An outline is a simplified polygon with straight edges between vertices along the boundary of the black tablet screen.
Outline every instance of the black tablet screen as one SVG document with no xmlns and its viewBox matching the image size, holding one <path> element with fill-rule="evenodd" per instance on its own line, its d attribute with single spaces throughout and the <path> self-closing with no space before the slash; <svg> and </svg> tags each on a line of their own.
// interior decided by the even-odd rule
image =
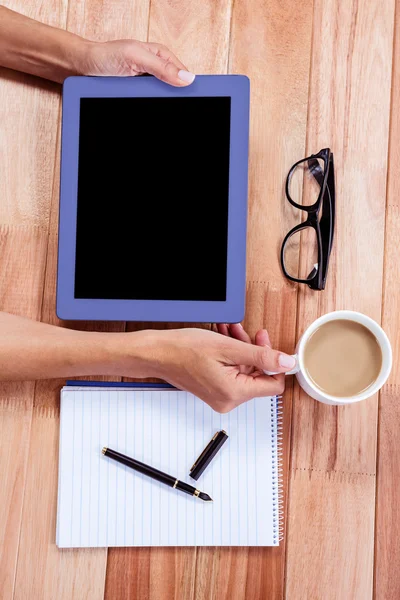
<svg viewBox="0 0 400 600">
<path fill-rule="evenodd" d="M 80 122 L 75 297 L 97 299 L 133 299 L 219 301 L 226 300 L 228 196 L 230 132 L 230 97 L 198 97 L 194 98 L 82 98 L 80 108 Z"/>
</svg>

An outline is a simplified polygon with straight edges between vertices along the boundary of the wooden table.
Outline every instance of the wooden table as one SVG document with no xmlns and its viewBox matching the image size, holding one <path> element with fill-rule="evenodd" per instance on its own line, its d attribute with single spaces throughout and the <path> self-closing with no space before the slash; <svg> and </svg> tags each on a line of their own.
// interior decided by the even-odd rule
<svg viewBox="0 0 400 600">
<path fill-rule="evenodd" d="M 196 73 L 246 73 L 251 79 L 251 120 L 247 308 L 245 324 L 251 333 L 266 325 L 276 346 L 290 353 L 300 332 L 321 313 L 344 308 L 359 310 L 382 322 L 393 343 L 395 358 L 391 379 L 379 396 L 357 405 L 339 409 L 318 404 L 290 383 L 284 397 L 284 444 L 286 537 L 279 549 L 209 548 L 57 550 L 55 542 L 60 380 L 1 385 L 0 409 L 0 597 L 4 600 L 92 599 L 267 600 L 339 600 L 396 599 L 400 597 L 400 518 L 399 503 L 400 449 L 400 373 L 397 356 L 400 344 L 399 232 L 400 223 L 400 0 L 133 0 L 9 0 L 3 4 L 51 24 L 94 39 L 133 38 L 163 41 Z M 56 324 L 55 310 L 60 132 L 60 86 L 2 69 L 0 84 L 0 308 Z M 277 253 L 283 236 L 299 217 L 284 199 L 283 183 L 291 163 L 328 145 L 334 150 L 337 181 L 337 230 L 327 289 L 322 293 L 289 284 L 281 274 Z M 86 324 L 116 331 L 123 324 Z M 308 249 L 304 246 L 300 260 L 306 260 Z"/>
</svg>

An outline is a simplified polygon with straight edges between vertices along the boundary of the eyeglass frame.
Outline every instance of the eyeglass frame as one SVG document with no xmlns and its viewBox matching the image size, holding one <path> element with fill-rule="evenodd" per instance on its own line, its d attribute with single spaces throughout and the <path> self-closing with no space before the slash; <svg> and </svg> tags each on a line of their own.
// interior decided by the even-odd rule
<svg viewBox="0 0 400 600">
<path fill-rule="evenodd" d="M 290 230 L 285 237 L 282 243 L 280 256 L 282 272 L 288 279 L 294 282 L 307 284 L 311 289 L 321 291 L 325 288 L 330 256 L 332 249 L 335 224 L 335 183 L 333 154 L 329 148 L 324 148 L 318 153 L 297 161 L 291 168 L 287 176 L 285 188 L 286 198 L 292 206 L 308 213 L 307 219 Z M 295 278 L 288 273 L 285 266 L 284 253 L 286 244 L 290 237 L 299 231 L 306 229 L 311 226 L 316 232 L 318 252 L 318 259 L 317 268 L 314 267 L 307 279 Z M 310 171 L 320 186 L 318 198 L 314 204 L 309 206 L 296 203 L 290 195 L 290 186 L 291 178 L 295 170 L 301 163 L 306 163 Z M 324 163 L 324 170 L 322 184 L 320 180 L 322 174 L 310 168 L 309 161 L 316 161 L 319 167 L 318 159 L 322 159 Z M 317 218 L 322 205 L 322 212 L 321 219 Z"/>
</svg>

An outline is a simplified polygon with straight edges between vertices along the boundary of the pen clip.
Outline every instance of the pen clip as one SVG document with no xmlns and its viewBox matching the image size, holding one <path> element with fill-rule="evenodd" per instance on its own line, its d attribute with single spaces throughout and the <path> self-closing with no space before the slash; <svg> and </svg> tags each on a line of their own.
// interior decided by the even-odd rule
<svg viewBox="0 0 400 600">
<path fill-rule="evenodd" d="M 220 432 L 218 430 L 213 437 L 204 449 L 191 468 L 189 472 L 190 473 L 192 472 L 199 462 L 207 452 L 213 441 L 216 439 Z"/>
</svg>

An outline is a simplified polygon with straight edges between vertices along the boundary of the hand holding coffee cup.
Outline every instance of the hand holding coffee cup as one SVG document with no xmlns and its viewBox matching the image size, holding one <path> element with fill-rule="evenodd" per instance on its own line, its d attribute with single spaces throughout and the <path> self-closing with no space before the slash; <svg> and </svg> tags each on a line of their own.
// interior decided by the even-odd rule
<svg viewBox="0 0 400 600">
<path fill-rule="evenodd" d="M 337 405 L 349 404 L 363 400 L 375 394 L 385 383 L 390 373 L 392 364 L 392 352 L 389 340 L 382 328 L 372 319 L 358 312 L 344 310 L 326 314 L 310 325 L 299 340 L 296 351 L 296 367 L 285 375 L 295 374 L 300 385 L 309 396 L 326 404 Z"/>
</svg>

